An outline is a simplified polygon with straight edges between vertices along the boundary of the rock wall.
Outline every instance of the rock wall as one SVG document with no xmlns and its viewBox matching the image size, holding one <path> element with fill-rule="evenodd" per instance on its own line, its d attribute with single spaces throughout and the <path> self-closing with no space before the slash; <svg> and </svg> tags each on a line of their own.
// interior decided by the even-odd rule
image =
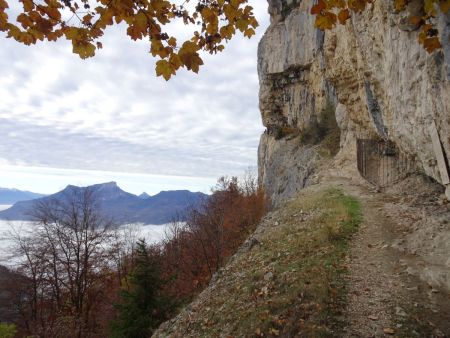
<svg viewBox="0 0 450 338">
<path fill-rule="evenodd" d="M 393 141 L 403 152 L 415 160 L 419 169 L 436 180 L 441 182 L 429 131 L 430 125 L 435 120 L 446 157 L 450 158 L 450 17 L 442 15 L 437 20 L 443 49 L 430 55 L 417 43 L 417 28 L 409 24 L 404 13 L 396 13 L 392 6 L 392 1 L 376 1 L 363 13 L 353 15 L 346 25 L 324 32 L 314 28 L 314 18 L 310 13 L 312 0 L 269 0 L 270 25 L 260 43 L 258 51 L 258 68 L 260 84 L 260 107 L 263 124 L 268 128 L 261 138 L 259 153 L 259 177 L 275 205 L 290 197 L 310 182 L 314 172 L 315 162 L 320 158 L 315 147 L 302 145 L 298 137 L 278 137 L 274 131 L 282 129 L 295 130 L 300 134 L 320 118 L 320 111 L 329 100 L 336 106 L 336 119 L 341 130 L 341 152 L 355 158 L 355 140 L 358 135 L 373 135 Z M 411 1 L 408 10 L 415 11 L 415 1 Z"/>
</svg>

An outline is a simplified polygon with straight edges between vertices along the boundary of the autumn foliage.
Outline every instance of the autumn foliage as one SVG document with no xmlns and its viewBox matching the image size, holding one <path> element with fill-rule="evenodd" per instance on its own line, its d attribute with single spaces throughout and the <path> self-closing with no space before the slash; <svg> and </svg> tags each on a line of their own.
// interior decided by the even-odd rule
<svg viewBox="0 0 450 338">
<path fill-rule="evenodd" d="M 240 183 L 237 178 L 220 178 L 212 195 L 199 207 L 191 209 L 186 223 L 173 223 L 163 247 L 163 270 L 167 277 L 171 276 L 172 282 L 168 288 L 168 292 L 178 299 L 182 299 L 193 295 L 205 287 L 213 275 L 237 249 L 254 229 L 266 211 L 266 204 L 264 193 L 257 185 L 254 179 L 250 178 L 245 179 Z"/>
<path fill-rule="evenodd" d="M 310 13 L 316 16 L 315 24 L 317 28 L 324 30 L 331 29 L 338 23 L 345 24 L 351 17 L 352 13 L 358 13 L 364 11 L 369 4 L 376 0 L 318 0 L 317 4 L 313 5 Z M 419 11 L 415 13 L 409 14 L 409 22 L 421 28 L 418 38 L 418 42 L 430 53 L 437 49 L 442 48 L 440 43 L 434 19 L 437 15 L 439 10 L 444 13 L 448 13 L 450 9 L 450 0 L 418 0 L 421 7 Z M 407 10 L 408 3 L 414 2 L 410 0 L 392 0 L 395 10 L 399 12 Z"/>
<path fill-rule="evenodd" d="M 258 24 L 253 14 L 253 7 L 246 5 L 248 0 L 201 0 L 192 5 L 189 0 L 182 2 L 162 0 L 20 0 L 23 8 L 14 21 L 10 19 L 11 13 L 7 11 L 9 4 L 7 0 L 0 0 L 0 31 L 6 32 L 7 36 L 23 44 L 30 45 L 43 40 L 54 41 L 63 38 L 71 41 L 74 52 L 84 59 L 95 55 L 97 49 L 103 48 L 101 40 L 107 27 L 122 23 L 127 27 L 126 34 L 133 40 L 148 40 L 151 54 L 159 59 L 156 65 L 156 73 L 168 80 L 179 69 L 184 67 L 197 73 L 203 62 L 199 54 L 201 50 L 211 53 L 216 53 L 224 50 L 224 42 L 230 40 L 238 31 L 248 38 L 254 35 Z M 187 26 L 187 30 L 192 32 L 191 36 L 180 42 L 170 31 L 170 22 L 179 21 Z"/>
</svg>

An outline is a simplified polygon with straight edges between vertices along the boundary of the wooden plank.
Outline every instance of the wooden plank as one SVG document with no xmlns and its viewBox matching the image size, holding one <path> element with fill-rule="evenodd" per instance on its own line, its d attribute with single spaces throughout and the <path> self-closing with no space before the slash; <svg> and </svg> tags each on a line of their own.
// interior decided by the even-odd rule
<svg viewBox="0 0 450 338">
<path fill-rule="evenodd" d="M 433 120 L 430 127 L 430 133 L 437 162 L 441 177 L 442 184 L 446 185 L 450 184 L 449 174 L 444 154 L 436 125 L 434 120 Z"/>
</svg>

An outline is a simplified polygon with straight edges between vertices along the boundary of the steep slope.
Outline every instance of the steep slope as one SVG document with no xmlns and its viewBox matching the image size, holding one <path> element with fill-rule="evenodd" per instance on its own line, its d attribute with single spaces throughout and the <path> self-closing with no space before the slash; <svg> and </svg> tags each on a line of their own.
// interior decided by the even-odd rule
<svg viewBox="0 0 450 338">
<path fill-rule="evenodd" d="M 321 188 L 285 205 L 277 211 L 268 215 L 258 227 L 256 231 L 224 268 L 217 273 L 208 288 L 174 320 L 162 325 L 153 337 L 244 337 L 289 336 L 299 335 L 318 336 L 331 332 L 338 334 L 343 329 L 338 318 L 341 312 L 339 305 L 342 301 L 342 290 L 345 272 L 342 265 L 347 246 L 348 240 L 361 221 L 358 202 L 345 195 L 338 189 L 325 189 Z"/>
<path fill-rule="evenodd" d="M 156 195 L 144 199 L 120 189 L 114 181 L 109 183 L 99 184 L 87 187 L 79 187 L 71 185 L 59 192 L 36 200 L 19 202 L 15 204 L 9 209 L 0 212 L 0 219 L 11 220 L 32 220 L 31 211 L 35 202 L 55 200 L 62 200 L 88 189 L 93 192 L 96 200 L 99 204 L 102 213 L 111 218 L 116 222 L 120 224 L 130 223 L 161 224 L 170 222 L 174 219 L 184 220 L 185 212 L 188 207 L 198 205 L 207 195 L 200 193 L 193 193 L 186 190 L 162 192 Z"/>
<path fill-rule="evenodd" d="M 423 201 L 409 200 L 414 197 L 399 185 L 396 192 L 376 193 L 368 184 L 356 177 L 352 179 L 334 176 L 321 171 L 321 183 L 312 185 L 301 191 L 297 197 L 284 204 L 267 216 L 244 245 L 216 275 L 207 289 L 203 292 L 175 318 L 163 324 L 152 337 L 379 337 L 448 337 L 450 333 L 450 303 L 447 296 L 450 289 L 450 278 L 443 284 L 442 275 L 430 273 L 419 275 L 410 269 L 438 262 L 439 257 L 429 257 L 427 261 L 418 255 L 411 255 L 401 248 L 406 233 L 414 233 L 414 224 L 405 222 L 409 219 L 422 217 L 432 223 L 450 215 L 450 204 L 438 202 L 440 215 L 434 214 L 437 210 L 429 205 L 429 200 L 442 198 L 433 185 L 416 192 Z M 442 236 L 450 229 L 447 223 L 435 236 Z M 403 208 L 400 214 L 396 208 L 400 203 Z M 432 231 L 428 225 L 424 230 Z M 362 222 L 358 210 L 362 213 Z"/>
<path fill-rule="evenodd" d="M 19 201 L 23 201 L 30 200 L 38 198 L 45 196 L 46 195 L 31 192 L 27 191 L 23 191 L 16 189 L 0 188 L 0 205 L 11 205 Z"/>
<path fill-rule="evenodd" d="M 423 1 L 409 0 L 406 13 L 395 12 L 392 1 L 374 1 L 365 12 L 354 14 L 346 24 L 324 33 L 316 29 L 310 11 L 314 1 L 296 0 L 268 0 L 271 23 L 259 45 L 258 52 L 259 95 L 262 120 L 266 130 L 261 137 L 258 153 L 259 179 L 272 203 L 273 210 L 241 249 L 213 279 L 209 287 L 174 319 L 162 325 L 153 336 L 165 337 L 450 337 L 450 303 L 448 296 L 450 289 L 450 204 L 443 193 L 447 184 L 447 198 L 450 191 L 446 175 L 450 153 L 450 15 L 439 15 L 436 19 L 443 48 L 429 55 L 417 42 L 418 32 L 407 20 Z M 331 259 L 334 244 L 314 236 L 325 229 L 332 240 L 336 230 L 349 217 L 335 212 L 326 194 L 331 187 L 341 192 L 337 205 L 348 198 L 361 204 L 364 221 L 359 231 L 346 242 L 336 260 Z M 338 124 L 339 152 L 335 158 L 333 142 L 321 133 L 330 117 L 329 111 Z M 367 172 L 381 180 L 367 183 Z M 339 215 L 328 228 L 330 215 Z"/>
</svg>

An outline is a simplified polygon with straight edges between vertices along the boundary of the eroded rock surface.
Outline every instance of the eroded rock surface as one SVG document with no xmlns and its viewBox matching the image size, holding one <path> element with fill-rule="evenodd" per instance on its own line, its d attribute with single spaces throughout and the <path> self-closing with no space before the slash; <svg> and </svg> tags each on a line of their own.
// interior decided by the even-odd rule
<svg viewBox="0 0 450 338">
<path fill-rule="evenodd" d="M 269 0 L 271 24 L 260 43 L 258 53 L 258 67 L 260 83 L 260 106 L 263 122 L 269 131 L 261 138 L 259 155 L 260 179 L 270 194 L 274 205 L 292 196 L 305 185 L 304 177 L 312 174 L 314 166 L 306 162 L 317 161 L 316 156 L 311 156 L 311 147 L 299 146 L 293 151 L 292 140 L 278 139 L 271 131 L 286 128 L 302 132 L 320 118 L 320 112 L 328 101 L 336 105 L 336 118 L 341 130 L 341 153 L 355 157 L 354 145 L 357 135 L 369 135 L 391 140 L 406 154 L 416 161 L 419 170 L 441 183 L 441 178 L 436 162 L 429 131 L 430 124 L 435 120 L 446 156 L 450 158 L 450 15 L 437 18 L 443 49 L 429 55 L 417 42 L 418 31 L 405 20 L 405 14 L 394 12 L 391 1 L 376 1 L 363 13 L 353 15 L 346 25 L 324 33 L 314 28 L 314 18 L 309 14 L 313 1 L 283 0 Z M 418 9 L 414 0 L 407 9 L 412 13 Z M 298 178 L 292 177 L 298 169 Z"/>
<path fill-rule="evenodd" d="M 262 183 L 265 187 L 266 194 L 270 199 L 274 207 L 278 207 L 280 202 L 288 199 L 296 194 L 298 190 L 308 186 L 312 181 L 314 173 L 317 167 L 317 163 L 320 157 L 315 146 L 301 146 L 299 137 L 289 138 L 278 140 L 266 133 L 261 136 L 261 143 L 259 149 L 259 158 L 264 159 L 264 163 L 260 165 L 260 175 L 262 178 Z"/>
</svg>

